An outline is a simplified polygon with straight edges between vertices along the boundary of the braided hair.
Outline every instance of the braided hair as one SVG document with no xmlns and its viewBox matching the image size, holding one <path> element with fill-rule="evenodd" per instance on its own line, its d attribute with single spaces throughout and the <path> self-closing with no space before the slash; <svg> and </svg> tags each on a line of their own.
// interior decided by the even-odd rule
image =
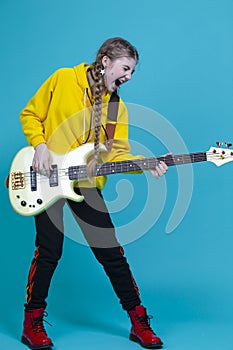
<svg viewBox="0 0 233 350">
<path fill-rule="evenodd" d="M 104 56 L 107 56 L 110 60 L 114 60 L 118 58 L 124 57 L 128 57 L 132 58 L 136 60 L 136 63 L 139 59 L 139 55 L 135 47 L 131 45 L 128 41 L 124 39 L 119 37 L 114 37 L 116 38 L 111 38 L 105 41 L 100 48 L 97 53 L 95 62 L 93 64 L 93 69 L 94 87 L 93 92 L 95 100 L 93 107 L 94 119 L 94 158 L 88 162 L 87 167 L 87 173 L 90 180 L 95 174 L 96 168 L 99 152 L 99 144 L 101 127 L 102 107 L 102 96 L 106 88 L 105 83 L 103 72 L 103 68 L 102 60 Z"/>
</svg>

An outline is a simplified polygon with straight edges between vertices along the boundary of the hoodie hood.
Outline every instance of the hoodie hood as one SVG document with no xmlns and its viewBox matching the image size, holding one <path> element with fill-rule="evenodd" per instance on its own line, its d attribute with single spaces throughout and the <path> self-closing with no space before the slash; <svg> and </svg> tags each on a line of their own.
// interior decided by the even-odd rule
<svg viewBox="0 0 233 350">
<path fill-rule="evenodd" d="M 92 103 L 94 103 L 94 98 L 91 92 L 91 91 L 87 77 L 87 73 L 88 69 L 92 68 L 93 66 L 84 62 L 72 68 L 74 69 L 76 76 L 78 85 L 82 88 L 83 91 L 85 91 L 85 89 L 88 89 L 88 93 L 91 99 Z M 106 91 L 106 92 L 102 97 L 103 104 L 104 103 L 108 103 L 110 99 L 112 92 L 110 92 Z"/>
</svg>

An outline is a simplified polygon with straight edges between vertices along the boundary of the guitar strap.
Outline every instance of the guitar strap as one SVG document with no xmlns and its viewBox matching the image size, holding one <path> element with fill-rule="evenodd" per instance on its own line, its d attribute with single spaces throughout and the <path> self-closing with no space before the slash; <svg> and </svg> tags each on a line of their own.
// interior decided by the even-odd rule
<svg viewBox="0 0 233 350">
<path fill-rule="evenodd" d="M 111 96 L 108 104 L 107 119 L 106 129 L 107 139 L 105 142 L 105 145 L 108 151 L 111 151 L 113 142 L 114 141 L 114 137 L 116 125 L 118 112 L 119 106 L 119 99 L 120 99 L 116 91 L 114 91 Z"/>
</svg>

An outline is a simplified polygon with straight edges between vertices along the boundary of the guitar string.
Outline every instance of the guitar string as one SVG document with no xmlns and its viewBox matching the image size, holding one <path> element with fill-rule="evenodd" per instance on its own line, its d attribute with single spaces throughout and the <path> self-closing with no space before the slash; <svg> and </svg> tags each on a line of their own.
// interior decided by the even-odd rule
<svg viewBox="0 0 233 350">
<path fill-rule="evenodd" d="M 127 167 L 121 171 L 123 172 L 128 170 L 132 170 L 132 167 L 138 168 L 135 170 L 140 170 L 140 163 L 141 165 L 141 170 L 145 169 L 143 165 L 148 165 L 149 167 L 153 165 L 153 166 L 160 161 L 165 161 L 168 166 L 179 165 L 185 163 L 186 160 L 189 163 L 194 163 L 200 161 L 207 160 L 205 156 L 207 154 L 209 159 L 226 160 L 233 157 L 231 155 L 225 154 L 225 155 L 213 153 L 204 152 L 202 153 L 198 153 L 183 155 L 167 156 L 155 158 L 130 160 L 121 162 L 109 162 L 101 164 L 101 163 L 97 164 L 97 171 L 101 170 L 105 170 L 109 169 L 113 167 L 117 168 L 124 167 Z M 80 165 L 76 166 L 72 166 L 65 168 L 58 169 L 58 177 L 69 175 L 69 169 L 75 169 L 75 171 L 82 169 L 86 171 L 86 165 Z M 27 172 L 23 173 L 19 172 L 21 174 L 25 176 L 23 177 L 31 179 L 31 173 Z M 37 173 L 37 176 L 40 175 L 40 180 L 44 180 L 47 181 L 48 177 Z M 194 158 L 193 162 L 188 161 L 193 158 Z"/>
</svg>

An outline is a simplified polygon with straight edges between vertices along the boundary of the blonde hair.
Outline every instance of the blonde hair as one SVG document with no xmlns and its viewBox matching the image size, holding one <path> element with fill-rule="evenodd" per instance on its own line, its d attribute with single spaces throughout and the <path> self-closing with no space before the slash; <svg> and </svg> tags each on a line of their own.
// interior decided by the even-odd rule
<svg viewBox="0 0 233 350">
<path fill-rule="evenodd" d="M 94 117 L 94 158 L 88 163 L 87 168 L 88 178 L 94 177 L 99 153 L 99 144 L 101 127 L 102 107 L 102 96 L 106 88 L 103 74 L 102 73 L 103 68 L 102 60 L 105 55 L 112 60 L 123 57 L 129 57 L 135 59 L 137 63 L 139 59 L 139 53 L 134 46 L 130 44 L 127 40 L 119 37 L 114 37 L 116 38 L 111 38 L 105 41 L 99 49 L 97 53 L 95 61 L 93 64 L 94 91 L 95 102 L 93 107 Z"/>
</svg>

